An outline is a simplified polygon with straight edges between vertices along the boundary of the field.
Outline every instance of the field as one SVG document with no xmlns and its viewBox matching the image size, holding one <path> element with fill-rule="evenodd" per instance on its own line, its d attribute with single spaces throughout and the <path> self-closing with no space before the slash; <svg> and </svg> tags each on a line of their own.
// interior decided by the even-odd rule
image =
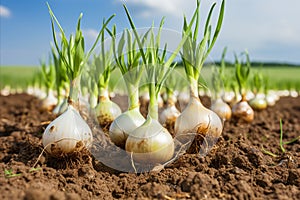
<svg viewBox="0 0 300 200">
<path fill-rule="evenodd" d="M 262 68 L 256 67 L 252 69 L 253 73 L 258 71 L 265 75 L 265 76 L 269 78 L 269 85 L 270 89 L 296 89 L 298 92 L 300 89 L 300 81 L 299 77 L 300 71 L 300 67 L 292 66 L 279 66 L 273 65 L 275 66 L 270 66 Z M 10 86 L 15 88 L 19 87 L 21 88 L 25 88 L 32 83 L 34 77 L 40 70 L 40 68 L 36 66 L 29 67 L 27 66 L 0 66 L 0 88 L 2 88 L 6 85 L 10 85 Z M 118 87 L 118 88 L 122 87 L 122 79 L 120 79 L 120 72 L 117 70 L 115 70 L 112 75 L 111 80 L 113 87 Z M 210 81 L 211 73 L 212 71 L 210 67 L 204 67 L 202 70 L 202 76 L 205 77 L 205 81 L 208 82 Z M 175 70 L 177 73 L 182 74 L 182 77 L 185 77 L 184 69 L 181 67 L 177 67 Z M 234 74 L 233 69 L 229 67 L 225 70 L 230 74 Z"/>
<path fill-rule="evenodd" d="M 7 84 L 8 85 L 12 87 L 17 87 L 26 88 L 28 84 L 30 84 L 33 80 L 34 76 L 39 70 L 39 68 L 38 67 L 30 66 L 0 66 L 0 88 L 4 88 Z"/>
<path fill-rule="evenodd" d="M 40 158 L 43 148 L 41 141 L 42 133 L 51 120 L 55 118 L 53 114 L 39 110 L 40 99 L 24 94 L 17 94 L 5 97 L 0 95 L 0 111 L 1 115 L 0 124 L 0 199 L 168 199 L 300 199 L 300 141 L 284 145 L 286 153 L 282 153 L 279 146 L 280 131 L 279 120 L 283 119 L 284 142 L 289 141 L 299 135 L 300 125 L 299 115 L 300 111 L 300 98 L 282 97 L 276 105 L 265 110 L 257 113 L 254 122 L 247 124 L 242 124 L 234 120 L 226 121 L 222 135 L 211 151 L 206 154 L 184 154 L 174 162 L 156 171 L 140 173 L 131 173 L 119 171 L 104 165 L 105 160 L 98 160 L 87 151 L 83 151 L 72 160 L 58 160 L 44 153 Z M 112 99 L 126 110 L 126 97 L 117 96 Z M 203 102 L 208 107 L 210 102 L 208 98 L 202 97 Z M 272 156 L 264 152 L 262 148 L 276 155 Z M 122 165 L 122 161 L 118 160 L 119 164 Z M 113 159 L 107 154 L 107 158 Z M 145 114 L 145 109 L 141 111 Z"/>
<path fill-rule="evenodd" d="M 0 147 L 1 151 L 0 158 L 1 173 L 0 180 L 0 199 L 145 199 L 300 199 L 300 143 L 299 139 L 291 144 L 284 145 L 286 152 L 282 152 L 279 145 L 280 133 L 279 120 L 283 119 L 283 141 L 287 142 L 299 136 L 300 125 L 300 97 L 281 97 L 275 106 L 259 112 L 255 111 L 255 118 L 253 122 L 248 124 L 241 123 L 233 119 L 225 122 L 223 133 L 211 150 L 200 154 L 185 153 L 173 162 L 150 172 L 134 173 L 135 168 L 127 163 L 126 156 L 115 161 L 118 150 L 109 147 L 102 139 L 108 140 L 107 136 L 94 124 L 89 124 L 94 129 L 94 138 L 99 138 L 99 134 L 103 135 L 94 144 L 95 150 L 87 149 L 66 160 L 54 158 L 43 152 L 42 134 L 48 124 L 57 116 L 40 110 L 41 99 L 22 93 L 5 96 L 0 96 Z M 262 68 L 253 68 L 253 72 L 258 71 L 269 77 L 270 89 L 299 89 L 299 82 L 300 67 L 292 67 L 274 66 Z M 2 88 L 7 85 L 12 87 L 25 89 L 32 81 L 39 68 L 35 67 L 1 67 L 0 79 Z M 127 107 L 127 98 L 124 94 L 125 89 L 119 71 L 114 71 L 111 78 L 110 90 L 117 94 L 112 100 L 119 105 L 124 112 Z M 203 68 L 202 75 L 210 88 L 211 69 L 207 66 Z M 203 95 L 201 99 L 205 106 L 210 107 L 211 100 Z M 147 109 L 147 104 L 142 101 L 141 110 L 142 114 L 146 117 Z M 185 76 L 183 68 L 179 67 L 174 70 L 181 77 Z M 227 74 L 233 75 L 233 68 L 227 68 Z"/>
<path fill-rule="evenodd" d="M 283 27 L 289 31 L 279 32 L 261 24 L 264 30 L 258 34 L 252 34 L 244 28 L 258 27 L 256 22 L 253 26 L 242 15 L 230 18 L 240 20 L 236 28 L 232 22 L 225 35 L 222 26 L 226 8 L 234 8 L 225 4 L 225 0 L 213 3 L 207 13 L 206 19 L 202 17 L 201 0 L 196 0 L 196 6 L 174 2 L 168 7 L 169 2 L 139 5 L 140 1 L 127 2 L 143 14 L 133 19 L 137 12 L 127 8 L 125 2 L 101 5 L 95 14 L 106 15 L 99 30 L 99 18 L 91 13 L 87 15 L 80 13 L 74 31 L 68 30 L 70 23 L 68 14 L 74 13 L 76 5 L 72 4 L 68 12 L 61 13 L 58 3 L 53 7 L 47 4 L 51 24 L 40 17 L 40 23 L 51 26 L 50 58 L 38 66 L 0 66 L 0 200 L 61 200 L 94 199 L 155 199 L 170 200 L 191 199 L 196 200 L 213 199 L 252 200 L 277 199 L 281 200 L 300 199 L 300 67 L 299 58 L 293 54 L 296 40 L 290 23 Z M 3 50 L 3 64 L 16 63 L 15 57 L 21 58 L 16 62 L 34 63 L 30 57 L 42 53 L 36 50 L 45 48 L 40 40 L 49 36 L 38 31 L 46 31 L 34 20 L 35 25 L 13 26 L 18 16 L 14 14 L 7 25 L 35 32 L 22 40 L 33 47 L 28 52 L 21 48 L 29 46 L 14 39 L 7 39 L 9 48 Z M 223 47 L 220 61 L 208 61 L 220 34 L 224 34 L 220 44 L 228 44 L 229 51 L 234 51 L 233 60 L 226 60 L 227 46 Z M 166 10 L 165 15 L 174 19 L 173 29 L 164 28 L 165 17 L 157 24 L 158 13 Z M 178 13 L 181 8 L 188 9 L 188 17 L 184 14 L 181 30 L 175 30 L 178 24 Z M 125 14 L 120 20 L 118 8 L 109 16 L 110 6 L 122 6 L 118 3 L 123 3 Z M 268 19 L 268 24 L 275 28 L 276 18 L 266 16 L 261 22 Z M 11 3 L 11 11 L 20 13 L 29 9 L 17 9 L 17 4 Z M 19 36 L 14 29 L 7 28 L 6 36 Z M 3 11 L 3 17 L 10 18 L 10 9 L 0 6 Z M 90 19 L 83 27 L 83 16 L 97 18 L 97 23 Z M 148 27 L 146 17 L 156 17 Z M 85 11 L 92 4 L 86 3 L 81 12 Z M 250 60 L 252 56 L 264 62 Z M 136 24 L 142 24 L 144 28 L 137 28 Z M 231 47 L 245 50 L 238 52 Z M 278 63 L 283 59 L 287 63 Z M 189 8 L 194 8 L 193 14 Z"/>
<path fill-rule="evenodd" d="M 0 96 L 0 153 L 0 199 L 168 199 L 300 199 L 300 150 L 299 131 L 300 97 L 283 97 L 273 106 L 259 112 L 255 110 L 255 117 L 252 123 L 241 123 L 234 119 L 225 122 L 222 134 L 215 144 L 208 150 L 205 142 L 200 146 L 204 150 L 198 154 L 184 153 L 166 166 L 158 166 L 141 173 L 135 173 L 136 168 L 130 161 L 129 155 L 125 153 L 123 157 L 119 157 L 119 148 L 111 145 L 109 138 L 94 122 L 89 124 L 93 131 L 95 141 L 92 147 L 76 153 L 70 157 L 58 158 L 51 157 L 43 151 L 42 134 L 49 123 L 56 118 L 56 114 L 40 110 L 41 100 L 25 93 Z M 252 71 L 260 71 L 269 77 L 270 88 L 277 89 L 299 89 L 299 81 L 300 67 L 290 67 L 274 66 L 262 68 L 253 68 Z M 7 85 L 25 90 L 38 71 L 39 67 L 1 67 L 1 89 Z M 120 106 L 123 112 L 128 107 L 124 84 L 118 71 L 114 71 L 111 78 L 110 90 L 117 94 L 111 99 Z M 202 75 L 210 87 L 211 68 L 203 67 Z M 280 148 L 280 118 L 283 122 L 283 137 L 285 152 Z M 210 107 L 211 99 L 206 96 L 201 96 L 201 100 L 206 107 Z M 146 116 L 148 103 L 141 101 L 141 113 Z M 184 68 L 177 67 L 174 72 L 184 78 Z M 178 109 L 183 111 L 185 104 L 178 104 Z M 228 68 L 227 74 L 233 75 L 233 68 Z M 172 135 L 175 130 L 167 126 Z M 287 143 L 297 137 L 291 144 Z"/>
</svg>

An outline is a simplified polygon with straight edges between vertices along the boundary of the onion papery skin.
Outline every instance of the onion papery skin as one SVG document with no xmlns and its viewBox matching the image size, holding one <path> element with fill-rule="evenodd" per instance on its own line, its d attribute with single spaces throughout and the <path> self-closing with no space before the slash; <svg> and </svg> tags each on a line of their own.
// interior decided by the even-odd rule
<svg viewBox="0 0 300 200">
<path fill-rule="evenodd" d="M 187 134 L 192 133 L 197 135 L 201 135 L 204 137 L 208 136 L 213 138 L 217 138 L 222 135 L 223 125 L 222 121 L 220 118 L 216 113 L 204 107 L 199 98 L 195 97 L 192 96 L 188 104 L 181 114 L 180 114 L 176 120 L 175 125 L 175 131 L 176 137 L 178 136 Z"/>
<path fill-rule="evenodd" d="M 255 110 L 259 110 L 257 111 L 263 110 L 267 108 L 267 103 L 264 97 L 259 97 L 257 96 L 255 97 L 249 101 L 249 105 Z"/>
<path fill-rule="evenodd" d="M 134 131 L 137 127 L 141 126 L 145 121 L 145 119 L 142 115 L 139 110 L 139 106 L 135 108 L 127 111 L 118 116 L 112 123 L 110 126 L 109 131 L 109 136 L 112 142 L 116 145 L 124 149 L 125 145 L 128 135 L 129 134 Z"/>
<path fill-rule="evenodd" d="M 211 106 L 211 110 L 215 112 L 219 117 L 225 121 L 226 120 L 230 120 L 232 113 L 230 106 L 226 103 L 220 98 L 219 98 L 213 102 Z"/>
<path fill-rule="evenodd" d="M 95 108 L 95 112 L 97 117 L 98 122 L 101 127 L 105 127 L 105 126 L 109 127 L 110 125 L 122 112 L 119 106 L 108 98 L 105 99 L 100 101 L 99 102 Z"/>
<path fill-rule="evenodd" d="M 47 153 L 55 156 L 59 156 L 81 150 L 84 146 L 87 147 L 91 145 L 93 140 L 92 132 L 90 128 L 86 122 L 82 118 L 78 111 L 71 105 L 69 105 L 66 111 L 50 123 L 45 130 L 43 134 L 42 141 Z"/>
<path fill-rule="evenodd" d="M 162 125 L 156 120 L 148 117 L 147 121 L 141 126 L 137 128 L 129 135 L 127 139 L 125 148 L 128 153 L 132 155 L 134 162 L 146 164 L 162 164 L 166 162 L 172 158 L 174 153 L 174 142 L 172 137 L 166 128 L 162 127 Z"/>
<path fill-rule="evenodd" d="M 247 101 L 240 101 L 232 107 L 232 114 L 234 118 L 236 118 L 241 121 L 248 122 L 248 123 L 253 121 L 254 117 L 254 112 L 250 105 L 249 105 Z"/>
</svg>

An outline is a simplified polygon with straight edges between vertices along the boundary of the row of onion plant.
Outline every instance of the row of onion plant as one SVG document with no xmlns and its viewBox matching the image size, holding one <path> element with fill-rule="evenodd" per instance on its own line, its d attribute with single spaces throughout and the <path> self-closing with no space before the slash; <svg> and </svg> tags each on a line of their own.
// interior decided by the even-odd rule
<svg viewBox="0 0 300 200">
<path fill-rule="evenodd" d="M 260 111 L 265 109 L 269 106 L 273 106 L 280 97 L 273 93 L 269 93 L 268 88 L 268 81 L 267 77 L 263 76 L 261 72 L 257 72 L 253 73 L 251 70 L 251 64 L 249 55 L 247 51 L 242 52 L 239 56 L 234 53 L 235 59 L 234 68 L 234 72 L 226 70 L 225 56 L 227 49 L 225 46 L 222 54 L 222 58 L 219 66 L 214 67 L 212 77 L 212 83 L 214 90 L 214 94 L 212 98 L 215 99 L 212 104 L 211 109 L 215 111 L 223 120 L 229 120 L 232 116 L 237 119 L 246 122 L 252 122 L 254 118 L 254 111 Z M 226 91 L 227 87 L 231 87 L 231 92 Z M 234 77 L 230 76 L 230 74 L 234 74 Z M 225 88 L 225 91 L 221 88 Z"/>
<path fill-rule="evenodd" d="M 247 98 L 251 65 L 248 53 L 244 52 L 239 56 L 235 55 L 235 82 L 229 83 L 225 73 L 225 61 L 226 47 L 222 53 L 221 66 L 214 68 L 212 79 L 214 90 L 213 101 L 210 109 L 202 104 L 199 91 L 203 89 L 199 81 L 201 77 L 201 71 L 205 62 L 216 42 L 221 29 L 224 15 L 225 1 L 221 3 L 215 29 L 211 26 L 211 20 L 216 4 L 211 5 L 203 30 L 203 36 L 199 40 L 200 20 L 200 1 L 197 1 L 197 7 L 190 22 L 184 17 L 181 39 L 173 53 L 167 54 L 168 44 L 161 45 L 161 38 L 164 22 L 163 17 L 157 30 L 153 25 L 143 33 L 138 33 L 130 14 L 125 5 L 124 7 L 131 29 L 124 29 L 121 35 L 117 35 L 117 29 L 115 24 L 110 30 L 107 26 L 113 16 L 103 22 L 96 40 L 90 50 L 86 53 L 84 38 L 80 27 L 82 14 L 79 17 L 75 34 L 67 38 L 62 27 L 48 5 L 51 20 L 54 43 L 51 49 L 52 57 L 48 67 L 42 62 L 42 70 L 47 90 L 45 101 L 51 98 L 55 100 L 47 110 L 51 110 L 59 116 L 48 125 L 43 135 L 43 145 L 48 153 L 54 155 L 62 155 L 74 152 L 91 145 L 93 141 L 93 135 L 91 129 L 82 116 L 82 112 L 88 105 L 88 111 L 94 113 L 100 127 L 108 129 L 108 137 L 117 146 L 127 151 L 135 162 L 156 164 L 166 162 L 174 157 L 175 147 L 175 139 L 182 144 L 189 143 L 193 144 L 187 150 L 191 153 L 198 153 L 202 142 L 216 141 L 222 133 L 224 122 L 232 117 L 240 119 L 246 122 L 250 122 L 255 118 L 253 109 L 258 110 L 265 109 L 267 104 L 266 95 L 261 98 L 263 92 L 267 87 L 264 79 L 260 73 L 253 74 L 253 90 L 255 94 L 251 100 Z M 178 110 L 175 105 L 177 100 L 176 82 L 172 76 L 174 68 L 178 64 L 174 60 L 180 54 L 189 88 L 189 97 L 184 109 Z M 114 70 L 120 70 L 126 88 L 128 99 L 128 109 L 123 113 L 118 105 L 110 99 L 109 92 L 110 77 Z M 147 117 L 144 117 L 140 111 L 140 89 L 142 85 L 147 89 L 149 97 Z M 166 109 L 159 115 L 159 100 L 163 89 L 166 95 Z M 227 104 L 226 92 L 222 91 L 223 85 L 226 89 L 231 86 L 235 93 L 234 98 L 230 99 L 232 105 Z M 110 36 L 111 44 L 107 50 L 105 46 L 105 33 Z M 100 53 L 90 58 L 99 41 L 100 43 Z M 87 93 L 87 105 L 82 105 L 80 98 Z M 56 25 L 59 29 L 61 38 L 59 43 L 55 30 Z M 166 124 L 171 124 L 175 134 L 170 134 Z M 56 100 L 53 96 L 52 90 L 56 90 Z M 239 58 L 247 58 L 245 63 Z"/>
<path fill-rule="evenodd" d="M 43 145 L 48 153 L 54 155 L 63 155 L 79 150 L 92 144 L 93 138 L 91 129 L 81 115 L 83 105 L 80 100 L 81 94 L 81 84 L 86 86 L 82 93 L 88 92 L 89 111 L 93 110 L 101 127 L 110 124 L 109 131 L 109 137 L 111 141 L 131 154 L 135 162 L 146 163 L 165 163 L 174 156 L 175 145 L 173 137 L 160 121 L 159 116 L 159 97 L 167 79 L 166 91 L 169 107 L 175 111 L 173 96 L 172 85 L 168 79 L 176 65 L 175 58 L 180 54 L 184 64 L 187 80 L 189 84 L 190 96 L 188 104 L 181 114 L 176 111 L 173 116 L 176 138 L 194 133 L 204 136 L 209 135 L 218 138 L 222 133 L 222 121 L 214 112 L 203 106 L 199 98 L 199 79 L 202 67 L 216 41 L 220 31 L 224 14 L 224 0 L 222 2 L 216 28 L 213 32 L 210 22 L 216 4 L 212 5 L 206 21 L 203 38 L 199 41 L 197 39 L 200 26 L 200 2 L 197 0 L 197 7 L 190 22 L 184 16 L 184 23 L 181 40 L 174 51 L 169 55 L 167 51 L 167 44 L 161 47 L 161 34 L 164 22 L 164 17 L 157 30 L 152 26 L 144 33 L 139 34 L 125 5 L 124 8 L 132 30 L 125 29 L 117 42 L 116 25 L 109 29 L 107 25 L 113 17 L 103 21 L 102 27 L 93 46 L 86 54 L 84 39 L 80 26 L 81 25 L 82 13 L 79 17 L 75 34 L 67 38 L 62 27 L 48 5 L 51 18 L 54 46 L 52 50 L 52 56 L 54 61 L 48 71 L 43 66 L 44 76 L 52 79 L 48 89 L 53 89 L 53 71 L 55 71 L 56 93 L 59 100 L 55 112 L 59 116 L 49 124 L 43 134 Z M 121 113 L 120 107 L 109 99 L 108 85 L 112 71 L 116 69 L 120 70 L 126 86 L 129 105 L 127 111 Z M 145 119 L 140 111 L 139 90 L 140 85 L 145 85 L 148 90 L 149 96 L 148 114 Z M 111 37 L 111 46 L 107 51 L 104 45 L 106 31 Z M 90 60 L 93 51 L 100 40 L 100 54 L 96 55 Z M 58 27 L 61 35 L 60 44 L 57 38 L 55 30 L 56 25 Z M 64 97 L 63 89 L 66 93 Z"/>
<path fill-rule="evenodd" d="M 104 32 L 106 26 L 113 17 L 112 15 L 107 21 L 105 21 L 100 31 L 94 44 L 89 51 L 85 54 L 85 41 L 80 27 L 81 25 L 82 14 L 80 14 L 78 21 L 75 35 L 71 34 L 68 41 L 63 29 L 48 4 L 47 4 L 51 18 L 52 30 L 56 52 L 62 61 L 65 68 L 69 84 L 69 92 L 67 98 L 67 109 L 47 126 L 43 134 L 42 141 L 45 148 L 48 153 L 54 155 L 64 155 L 79 150 L 92 144 L 93 138 L 91 129 L 79 113 L 80 104 L 79 100 L 80 96 L 80 85 L 82 72 L 93 50 L 97 44 L 102 32 Z M 59 45 L 55 29 L 55 23 L 58 27 L 61 35 L 61 41 Z"/>
</svg>

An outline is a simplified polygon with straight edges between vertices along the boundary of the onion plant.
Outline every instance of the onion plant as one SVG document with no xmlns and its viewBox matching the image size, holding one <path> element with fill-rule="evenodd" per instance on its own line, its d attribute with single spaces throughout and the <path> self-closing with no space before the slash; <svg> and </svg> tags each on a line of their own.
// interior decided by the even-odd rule
<svg viewBox="0 0 300 200">
<path fill-rule="evenodd" d="M 53 91 L 55 83 L 55 71 L 53 63 L 51 59 L 50 58 L 48 66 L 45 61 L 41 61 L 42 76 L 44 81 L 44 84 L 46 88 L 46 97 L 42 100 L 40 108 L 42 109 L 40 110 L 51 111 L 52 111 L 57 103 L 57 98 L 54 96 Z"/>
<path fill-rule="evenodd" d="M 48 4 L 49 13 L 50 13 L 54 43 L 58 54 L 61 58 L 66 68 L 66 72 L 69 80 L 70 86 L 68 97 L 68 109 L 48 125 L 43 134 L 43 145 L 48 153 L 57 156 L 74 152 L 88 146 L 92 143 L 93 138 L 91 130 L 87 123 L 84 121 L 79 112 L 80 80 L 82 71 L 98 41 L 102 32 L 104 31 L 106 26 L 112 18 L 112 16 L 104 23 L 100 31 L 94 44 L 87 54 L 85 52 L 85 47 L 84 38 L 80 26 L 81 25 L 82 13 L 80 14 L 77 25 L 75 36 L 71 34 L 68 41 L 63 29 Z M 61 35 L 61 46 L 59 46 L 55 30 L 55 22 L 59 28 Z"/>
<path fill-rule="evenodd" d="M 235 76 L 232 76 L 231 70 L 232 70 L 231 68 L 227 68 L 227 64 L 225 60 L 225 58 L 227 51 L 227 47 L 224 47 L 222 54 L 220 63 L 220 67 L 218 71 L 221 80 L 224 88 L 224 92 L 222 95 L 222 97 L 223 101 L 229 104 L 231 104 L 234 100 L 235 94 L 233 89 L 232 91 L 232 86 L 231 84 L 233 79 L 235 79 Z"/>
<path fill-rule="evenodd" d="M 92 86 L 92 92 L 91 96 L 93 97 L 98 95 L 98 102 L 95 108 L 95 112 L 98 122 L 103 129 L 105 126 L 109 127 L 112 122 L 121 114 L 121 109 L 117 104 L 110 100 L 108 87 L 109 85 L 110 77 L 111 73 L 115 68 L 113 61 L 112 55 L 112 51 L 113 51 L 112 47 L 107 51 L 105 50 L 104 43 L 104 31 L 101 34 L 101 47 L 100 54 L 94 57 L 91 67 L 92 68 L 90 72 L 91 77 L 94 77 L 96 84 Z"/>
<path fill-rule="evenodd" d="M 253 82 L 252 87 L 253 85 L 253 92 L 255 96 L 256 97 L 252 98 L 249 102 L 249 105 L 255 110 L 261 110 L 266 109 L 267 105 L 267 102 L 265 98 L 265 94 L 263 93 L 264 85 L 264 79 L 263 75 L 259 72 L 256 72 L 253 77 Z"/>
<path fill-rule="evenodd" d="M 112 31 L 108 30 L 108 31 L 112 38 L 112 44 L 114 59 L 117 66 L 120 70 L 125 84 L 128 96 L 128 109 L 123 113 L 116 118 L 112 123 L 109 129 L 109 134 L 111 141 L 120 147 L 125 148 L 125 144 L 129 133 L 144 123 L 145 119 L 140 112 L 139 93 L 139 87 L 143 72 L 143 68 L 140 62 L 141 56 L 140 52 L 138 51 L 137 38 L 138 37 L 134 37 L 132 32 L 127 29 L 124 30 L 118 43 L 116 39 L 117 36 L 116 31 L 116 26 L 113 26 Z M 142 42 L 146 41 L 142 38 Z M 146 39 L 146 36 L 142 37 Z"/>
<path fill-rule="evenodd" d="M 179 87 L 179 85 L 185 84 L 181 80 L 179 76 L 178 76 L 174 73 L 173 73 L 166 79 L 165 84 L 165 106 L 164 110 L 160 113 L 159 119 L 161 124 L 170 129 L 174 129 L 175 122 L 177 118 L 180 114 L 180 111 L 176 108 L 177 96 L 176 91 Z"/>
<path fill-rule="evenodd" d="M 52 54 L 52 58 L 54 63 L 55 71 L 55 82 L 57 101 L 58 101 L 56 106 L 52 112 L 55 114 L 60 114 L 64 112 L 67 108 L 67 101 L 66 94 L 65 94 L 68 90 L 68 84 L 67 80 L 68 78 L 66 73 L 66 69 L 63 62 L 62 58 L 58 55 L 57 55 L 55 47 L 52 46 L 51 50 Z"/>
<path fill-rule="evenodd" d="M 149 31 L 149 38 L 147 45 L 145 47 L 136 30 L 135 26 L 125 5 L 124 7 L 132 29 L 137 41 L 142 59 L 143 65 L 145 69 L 145 75 L 147 78 L 147 83 L 150 97 L 146 121 L 140 126 L 130 133 L 126 141 L 125 149 L 132 155 L 134 161 L 141 163 L 152 163 L 150 164 L 164 163 L 171 159 L 174 153 L 174 141 L 168 130 L 161 125 L 158 120 L 158 97 L 165 81 L 175 66 L 173 62 L 182 47 L 187 39 L 191 31 L 191 28 L 196 18 L 199 8 L 198 4 L 195 12 L 190 23 L 191 24 L 186 24 L 186 28 L 184 31 L 183 36 L 176 49 L 175 49 L 167 60 L 167 45 L 165 44 L 164 48 L 160 48 L 160 40 L 162 28 L 164 21 L 164 17 L 161 21 L 157 34 L 155 34 L 152 26 Z"/>
<path fill-rule="evenodd" d="M 250 73 L 250 69 L 251 65 L 248 53 L 246 50 L 243 54 L 241 55 L 246 57 L 246 64 L 242 63 L 239 59 L 235 53 L 235 69 L 236 79 L 238 84 L 239 94 L 241 95 L 242 99 L 232 107 L 232 111 L 233 117 L 240 119 L 242 121 L 249 122 L 253 121 L 254 117 L 254 112 L 250 105 L 249 105 L 247 101 L 246 96 L 247 81 Z"/>
<path fill-rule="evenodd" d="M 37 98 L 42 99 L 46 96 L 44 93 L 45 92 L 41 90 L 42 86 L 42 77 L 41 73 L 43 72 L 40 71 L 36 71 L 33 76 L 32 83 L 31 82 L 32 87 L 30 89 L 29 87 L 27 92 L 32 95 L 36 96 Z"/>
<path fill-rule="evenodd" d="M 188 104 L 177 119 L 175 123 L 175 132 L 176 136 L 192 134 L 205 136 L 208 135 L 215 137 L 219 137 L 221 135 L 223 127 L 222 122 L 218 115 L 214 112 L 204 107 L 199 98 L 198 83 L 200 76 L 201 70 L 205 61 L 212 49 L 216 41 L 221 29 L 224 13 L 225 0 L 223 0 L 221 4 L 220 10 L 216 27 L 213 33 L 212 31 L 212 27 L 210 23 L 212 14 L 216 4 L 215 2 L 211 7 L 204 28 L 204 35 L 200 42 L 198 42 L 198 36 L 200 20 L 199 1 L 197 3 L 198 7 L 197 12 L 197 16 L 194 31 L 189 33 L 188 37 L 183 46 L 183 51 L 181 55 L 187 78 L 189 83 L 190 95 L 190 99 Z M 187 24 L 186 18 L 184 18 L 183 35 L 184 37 L 188 27 Z M 193 153 L 193 150 L 189 151 Z"/>
<path fill-rule="evenodd" d="M 221 89 L 225 87 L 223 82 L 227 81 L 225 77 L 225 56 L 227 48 L 224 48 L 222 55 L 221 63 L 220 67 L 217 67 L 217 66 L 213 68 L 212 81 L 214 98 L 211 106 L 211 110 L 217 113 L 220 118 L 224 120 L 229 120 L 231 117 L 231 113 L 232 115 L 231 109 L 229 105 L 223 101 L 222 96 L 224 96 L 224 88 L 223 90 Z"/>
<path fill-rule="evenodd" d="M 150 31 L 150 40 L 146 48 L 146 52 L 143 52 L 143 48 L 140 48 L 141 52 L 145 56 L 143 62 L 145 69 L 145 75 L 147 78 L 147 82 L 149 93 L 149 97 L 148 114 L 145 122 L 131 133 L 128 136 L 125 147 L 126 151 L 133 153 L 133 159 L 138 162 L 149 163 L 160 163 L 165 162 L 172 158 L 174 151 L 174 143 L 172 137 L 167 130 L 158 122 L 158 99 L 163 83 L 175 65 L 171 66 L 165 66 L 166 52 L 167 51 L 166 46 L 162 52 L 160 50 L 160 36 L 164 20 L 163 18 L 156 36 L 152 27 Z"/>
</svg>

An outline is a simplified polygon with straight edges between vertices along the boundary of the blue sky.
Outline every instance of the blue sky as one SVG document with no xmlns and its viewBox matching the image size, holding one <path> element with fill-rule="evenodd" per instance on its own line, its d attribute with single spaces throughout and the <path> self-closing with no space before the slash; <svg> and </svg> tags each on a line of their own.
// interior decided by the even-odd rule
<svg viewBox="0 0 300 200">
<path fill-rule="evenodd" d="M 210 57 L 211 60 L 219 60 L 224 46 L 228 47 L 227 60 L 233 60 L 233 51 L 238 53 L 246 49 L 249 51 L 251 60 L 256 61 L 286 62 L 300 64 L 300 24 L 298 19 L 300 19 L 300 0 L 227 0 L 226 3 L 224 23 L 219 37 Z M 162 16 L 167 16 L 164 27 L 169 30 L 180 31 L 182 26 L 183 13 L 189 18 L 195 7 L 195 0 L 80 0 L 48 0 L 53 11 L 68 35 L 74 31 L 79 14 L 83 12 L 82 27 L 88 46 L 94 40 L 98 30 L 100 29 L 103 18 L 108 18 L 112 13 L 117 15 L 109 25 L 116 24 L 119 32 L 129 25 L 122 4 L 125 3 L 130 11 L 137 27 L 149 27 L 153 21 L 157 26 Z M 50 43 L 52 40 L 50 19 L 45 0 L 28 0 L 24 1 L 16 0 L 1 0 L 0 5 L 0 65 L 39 65 L 39 60 L 47 58 L 50 51 Z M 219 9 L 220 0 L 202 0 L 202 18 L 206 17 L 209 7 L 213 2 L 217 2 L 217 9 Z"/>
</svg>

